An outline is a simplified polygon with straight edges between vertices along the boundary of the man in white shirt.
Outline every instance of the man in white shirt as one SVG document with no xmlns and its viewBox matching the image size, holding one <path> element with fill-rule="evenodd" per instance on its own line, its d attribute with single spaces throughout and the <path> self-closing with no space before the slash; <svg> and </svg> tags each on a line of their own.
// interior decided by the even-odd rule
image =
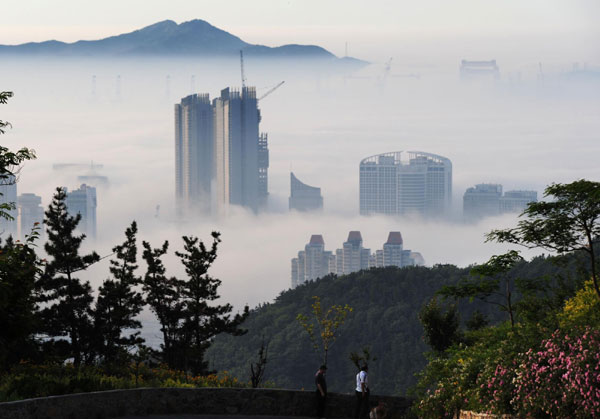
<svg viewBox="0 0 600 419">
<path fill-rule="evenodd" d="M 368 366 L 365 364 L 361 369 L 361 370 L 356 376 L 356 386 L 355 390 L 356 400 L 356 405 L 355 410 L 354 419 L 359 419 L 366 418 L 368 413 L 369 405 L 369 397 L 368 374 Z"/>
</svg>

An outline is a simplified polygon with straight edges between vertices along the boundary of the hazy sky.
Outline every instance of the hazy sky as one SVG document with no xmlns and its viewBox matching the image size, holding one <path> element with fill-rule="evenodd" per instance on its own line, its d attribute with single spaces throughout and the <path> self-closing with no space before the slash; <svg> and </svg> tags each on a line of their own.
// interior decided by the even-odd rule
<svg viewBox="0 0 600 419">
<path fill-rule="evenodd" d="M 463 39 L 463 52 L 469 52 L 469 45 L 476 41 L 484 41 L 492 54 L 496 52 L 491 44 L 503 42 L 505 48 L 524 48 L 524 43 L 541 52 L 574 50 L 583 62 L 598 57 L 600 33 L 600 3 L 596 0 L 459 0 L 455 1 L 441 0 L 404 1 L 396 0 L 222 0 L 106 0 L 99 2 L 75 0 L 3 0 L 2 5 L 2 24 L 0 28 L 0 44 L 11 44 L 52 39 L 71 41 L 82 39 L 95 39 L 134 30 L 161 20 L 170 19 L 180 22 L 197 18 L 205 20 L 250 42 L 273 46 L 287 43 L 320 44 L 338 55 L 343 55 L 346 41 L 351 55 L 375 61 L 400 53 L 420 41 L 425 49 L 428 41 Z"/>
</svg>

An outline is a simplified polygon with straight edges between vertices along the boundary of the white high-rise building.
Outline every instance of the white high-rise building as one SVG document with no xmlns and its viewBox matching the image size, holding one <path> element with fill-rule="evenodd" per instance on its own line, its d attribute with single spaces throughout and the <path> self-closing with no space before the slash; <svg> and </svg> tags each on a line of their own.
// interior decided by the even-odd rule
<svg viewBox="0 0 600 419">
<path fill-rule="evenodd" d="M 0 216 L 0 238 L 6 240 L 11 234 L 16 240 L 18 221 L 17 223 L 18 212 L 16 208 L 17 202 L 17 189 L 16 178 L 12 175 L 4 179 L 0 179 L 0 204 L 12 204 L 16 207 L 13 209 L 2 210 L 9 215 L 13 219 L 7 219 Z"/>
<path fill-rule="evenodd" d="M 293 288 L 307 281 L 317 279 L 325 276 L 332 272 L 331 270 L 333 257 L 332 252 L 325 251 L 324 242 L 322 235 L 312 235 L 310 240 L 303 251 L 298 252 L 298 257 L 291 260 L 292 284 Z"/>
<path fill-rule="evenodd" d="M 344 242 L 341 252 L 336 251 L 336 257 L 342 256 L 341 264 L 338 260 L 338 270 L 336 273 L 339 275 L 347 274 L 369 268 L 370 249 L 364 248 L 362 238 L 360 231 L 350 231 L 346 242 Z"/>
<path fill-rule="evenodd" d="M 373 214 L 419 214 L 425 216 L 442 216 L 450 209 L 452 192 L 452 164 L 448 158 L 428 153 L 411 151 L 405 153 L 400 151 L 376 155 L 363 159 L 360 164 L 360 213 L 364 215 Z"/>
<path fill-rule="evenodd" d="M 95 239 L 97 231 L 96 212 L 97 203 L 96 188 L 82 184 L 79 189 L 74 190 L 70 192 L 67 191 L 66 204 L 68 213 L 72 216 L 81 215 L 81 219 L 78 228 L 89 239 Z"/>
<path fill-rule="evenodd" d="M 26 193 L 19 195 L 18 200 L 19 221 L 20 229 L 20 238 L 24 240 L 26 235 L 30 235 L 32 230 L 37 223 L 38 230 L 37 231 L 41 238 L 45 234 L 43 226 L 44 216 L 44 210 L 41 204 L 41 197 L 31 193 Z"/>
</svg>

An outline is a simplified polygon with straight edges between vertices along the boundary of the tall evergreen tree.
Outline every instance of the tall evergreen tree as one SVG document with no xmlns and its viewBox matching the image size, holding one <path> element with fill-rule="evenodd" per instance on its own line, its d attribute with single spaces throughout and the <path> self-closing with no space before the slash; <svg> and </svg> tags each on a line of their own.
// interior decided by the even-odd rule
<svg viewBox="0 0 600 419">
<path fill-rule="evenodd" d="M 92 290 L 88 281 L 83 282 L 74 275 L 78 272 L 84 270 L 100 259 L 96 251 L 84 256 L 79 256 L 79 249 L 86 235 L 76 235 L 75 230 L 81 218 L 80 214 L 69 216 L 65 201 L 67 192 L 59 186 L 54 195 L 53 200 L 45 214 L 48 240 L 44 247 L 50 259 L 47 263 L 40 282 L 43 294 L 41 300 L 47 304 L 41 312 L 45 333 L 51 338 L 49 343 L 58 350 L 58 355 L 64 358 L 72 357 L 76 366 L 90 360 L 92 327 Z"/>
<path fill-rule="evenodd" d="M 209 250 L 197 237 L 183 236 L 184 246 L 184 252 L 176 252 L 185 268 L 187 279 L 182 282 L 182 299 L 185 304 L 183 322 L 178 338 L 180 347 L 184 349 L 178 367 L 190 371 L 195 374 L 207 374 L 208 363 L 204 361 L 204 354 L 216 335 L 223 332 L 235 335 L 242 335 L 246 331 L 238 328 L 248 315 L 248 306 L 246 306 L 243 313 L 230 317 L 233 308 L 230 304 L 218 305 L 209 305 L 210 302 L 219 298 L 217 291 L 221 281 L 208 275 L 208 270 L 217 257 L 218 244 L 221 240 L 219 232 L 212 232 L 213 243 Z"/>
<path fill-rule="evenodd" d="M 149 243 L 144 241 L 143 257 L 147 264 L 147 271 L 145 275 L 143 288 L 146 295 L 146 302 L 158 318 L 163 339 L 161 347 L 163 362 L 175 367 L 178 349 L 177 339 L 183 315 L 184 304 L 181 298 L 181 290 L 182 282 L 174 277 L 168 278 L 161 257 L 167 253 L 169 244 L 166 240 L 161 247 L 153 249 Z"/>
<path fill-rule="evenodd" d="M 141 323 L 136 318 L 143 308 L 144 300 L 142 295 L 134 288 L 141 284 L 141 278 L 135 275 L 137 256 L 136 234 L 138 230 L 137 224 L 134 220 L 130 227 L 126 228 L 125 234 L 126 238 L 123 244 L 116 246 L 112 249 L 116 259 L 110 261 L 110 271 L 112 278 L 105 280 L 100 288 L 94 315 L 95 335 L 99 344 L 97 348 L 101 361 L 109 363 L 124 361 L 129 358 L 129 350 L 136 345 L 143 342 L 139 331 L 133 331 L 141 328 Z"/>
</svg>

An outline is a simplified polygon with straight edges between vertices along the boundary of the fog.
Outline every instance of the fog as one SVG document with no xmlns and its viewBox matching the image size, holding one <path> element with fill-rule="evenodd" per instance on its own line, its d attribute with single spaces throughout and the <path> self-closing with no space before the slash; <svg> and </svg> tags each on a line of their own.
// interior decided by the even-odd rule
<svg viewBox="0 0 600 419">
<path fill-rule="evenodd" d="M 286 83 L 258 104 L 262 113 L 261 131 L 269 133 L 269 212 L 255 215 L 238 208 L 226 220 L 203 217 L 178 222 L 174 216 L 174 102 L 193 92 L 206 92 L 215 98 L 223 87 L 240 85 L 239 61 L 231 60 L 155 59 L 92 59 L 4 58 L 0 70 L 1 89 L 15 91 L 15 96 L 1 110 L 1 119 L 10 121 L 14 127 L 2 137 L 2 144 L 13 149 L 24 146 L 36 149 L 38 160 L 26 163 L 19 178 L 18 193 L 31 192 L 41 196 L 46 207 L 56 186 L 79 187 L 76 176 L 86 173 L 53 170 L 54 163 L 102 164 L 97 173 L 109 177 L 109 187 L 98 187 L 98 240 L 85 246 L 107 256 L 122 239 L 125 227 L 134 219 L 139 222 L 140 238 L 157 246 L 165 239 L 172 244 L 167 266 L 171 275 L 184 273 L 172 252 L 181 247 L 181 235 L 196 235 L 208 240 L 211 230 L 221 231 L 223 241 L 212 274 L 222 280 L 221 296 L 237 308 L 270 301 L 290 285 L 290 260 L 307 243 L 311 234 L 323 234 L 327 251 L 339 248 L 350 230 L 361 230 L 365 247 L 380 249 L 390 230 L 401 230 L 406 248 L 421 252 L 428 264 L 451 263 L 463 266 L 484 261 L 505 247 L 484 242 L 484 234 L 491 229 L 516 225 L 516 215 L 489 218 L 473 225 L 462 222 L 462 196 L 466 188 L 478 183 L 502 183 L 504 190 L 533 189 L 540 193 L 551 182 L 568 182 L 582 178 L 599 180 L 600 83 L 596 80 L 573 80 L 571 61 L 558 62 L 543 68 L 542 78 L 537 61 L 509 65 L 499 60 L 501 79 L 497 81 L 459 82 L 458 67 L 461 58 L 489 59 L 494 57 L 456 57 L 456 61 L 412 61 L 395 58 L 387 75 L 382 61 L 357 70 L 327 69 L 316 63 L 289 64 L 248 59 L 246 65 L 247 84 L 257 86 L 259 96 L 284 79 Z M 362 217 L 358 215 L 358 166 L 361 159 L 378 153 L 403 150 L 427 151 L 447 157 L 453 162 L 453 212 L 448 219 L 431 221 L 397 217 Z M 309 215 L 287 212 L 290 168 L 305 183 L 323 188 L 324 212 Z M 108 274 L 108 260 L 103 260 L 83 275 L 97 287 Z"/>
</svg>

